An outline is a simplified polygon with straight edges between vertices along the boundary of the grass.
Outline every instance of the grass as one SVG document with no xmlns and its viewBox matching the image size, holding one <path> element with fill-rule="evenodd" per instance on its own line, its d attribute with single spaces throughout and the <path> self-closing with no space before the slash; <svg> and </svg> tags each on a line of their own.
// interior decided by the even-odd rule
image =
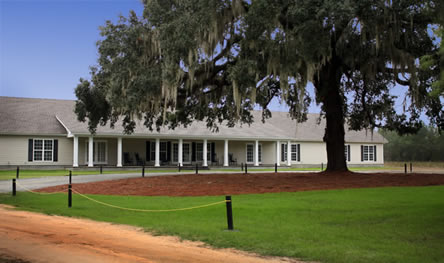
<svg viewBox="0 0 444 263">
<path fill-rule="evenodd" d="M 20 209 L 67 216 L 89 218 L 95 220 L 140 226 L 156 234 L 177 235 L 184 239 L 203 241 L 216 247 L 233 247 L 266 255 L 295 257 L 300 259 L 327 262 L 442 262 L 444 255 L 442 247 L 444 241 L 444 186 L 421 187 L 375 188 L 252 195 L 243 195 L 233 196 L 234 225 L 238 232 L 225 232 L 226 222 L 225 208 L 223 204 L 202 209 L 170 213 L 140 213 L 104 207 L 74 194 L 72 208 L 67 208 L 67 194 L 47 196 L 19 192 L 16 197 L 4 194 L 0 195 L 0 203 L 15 205 Z M 215 197 L 153 197 L 89 195 L 99 200 L 126 207 L 146 209 L 163 209 L 193 206 L 223 200 L 223 196 Z"/>
<path fill-rule="evenodd" d="M 19 178 L 31 178 L 51 176 L 65 176 L 69 174 L 69 170 L 25 170 L 21 169 L 19 173 Z M 16 170 L 0 170 L 0 180 L 8 180 L 16 177 Z M 141 170 L 118 170 L 114 171 L 103 171 L 103 174 L 130 173 L 141 173 Z M 82 175 L 100 174 L 100 171 L 73 171 L 72 174 L 73 176 Z"/>
<path fill-rule="evenodd" d="M 413 161 L 412 164 L 413 164 L 413 168 L 440 168 L 444 169 L 444 162 L 417 162 Z M 406 162 L 409 167 L 410 162 L 408 161 L 404 162 L 385 162 L 385 166 L 389 167 L 394 168 L 404 169 L 404 165 Z"/>
</svg>

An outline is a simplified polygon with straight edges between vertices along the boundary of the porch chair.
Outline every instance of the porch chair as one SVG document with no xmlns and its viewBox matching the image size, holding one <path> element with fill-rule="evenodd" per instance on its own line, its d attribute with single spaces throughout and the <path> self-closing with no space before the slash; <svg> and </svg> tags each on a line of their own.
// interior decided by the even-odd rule
<svg viewBox="0 0 444 263">
<path fill-rule="evenodd" d="M 232 164 L 237 165 L 237 158 L 234 158 L 233 154 L 231 153 L 228 154 L 229 160 L 229 164 L 232 165 Z"/>
<path fill-rule="evenodd" d="M 133 163 L 133 161 L 131 157 L 129 152 L 125 152 L 123 153 L 124 165 L 132 165 Z"/>
<path fill-rule="evenodd" d="M 141 159 L 138 153 L 135 153 L 136 165 L 138 166 L 145 165 L 145 163 L 143 159 Z"/>
</svg>

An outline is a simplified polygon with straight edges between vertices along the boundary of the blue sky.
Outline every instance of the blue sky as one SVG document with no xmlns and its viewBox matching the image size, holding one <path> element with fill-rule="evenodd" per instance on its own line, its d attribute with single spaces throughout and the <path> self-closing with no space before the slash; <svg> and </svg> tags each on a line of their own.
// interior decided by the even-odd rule
<svg viewBox="0 0 444 263">
<path fill-rule="evenodd" d="M 96 0 L 92 1 L 44 0 L 0 0 L 0 15 L 1 19 L 0 30 L 1 51 L 0 56 L 1 88 L 0 95 L 5 96 L 75 99 L 74 90 L 80 77 L 88 78 L 89 66 L 95 65 L 97 56 L 95 43 L 99 38 L 99 27 L 107 20 L 117 21 L 119 14 L 127 15 L 131 9 L 135 10 L 138 14 L 142 14 L 142 4 L 137 0 Z"/>
</svg>

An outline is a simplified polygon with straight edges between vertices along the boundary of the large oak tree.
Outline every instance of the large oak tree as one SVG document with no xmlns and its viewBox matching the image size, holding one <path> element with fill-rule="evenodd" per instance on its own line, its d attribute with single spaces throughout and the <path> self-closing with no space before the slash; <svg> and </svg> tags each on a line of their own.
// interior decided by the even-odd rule
<svg viewBox="0 0 444 263">
<path fill-rule="evenodd" d="M 91 68 L 91 81 L 81 79 L 76 91 L 77 99 L 76 110 L 79 120 L 88 120 L 91 131 L 109 122 L 113 125 L 121 117 L 126 131 L 131 134 L 138 118 L 151 129 L 166 125 L 173 129 L 178 125 L 186 125 L 195 120 L 205 120 L 209 128 L 217 130 L 217 125 L 233 125 L 238 122 L 247 123 L 254 121 L 250 112 L 258 105 L 263 109 L 263 122 L 272 115 L 267 106 L 274 97 L 288 105 L 290 115 L 301 122 L 305 120 L 308 107 L 312 99 L 306 89 L 307 83 L 312 82 L 315 88 L 315 100 L 320 105 L 326 121 L 325 136 L 329 171 L 347 169 L 344 153 L 344 123 L 354 130 L 382 127 L 404 133 L 416 132 L 421 126 L 420 114 L 425 113 L 433 124 L 444 128 L 444 118 L 442 96 L 429 96 L 432 82 L 437 79 L 430 68 L 434 65 L 419 67 L 419 58 L 438 53 L 439 44 L 430 30 L 438 27 L 440 1 L 388 0 L 333 1 L 327 0 L 145 0 L 142 18 L 131 12 L 127 18 L 121 17 L 118 23 L 107 22 L 101 29 L 102 39 L 97 43 L 99 53 L 98 64 Z M 397 86 L 405 91 L 403 111 L 395 111 L 395 97 L 391 92 Z"/>
</svg>

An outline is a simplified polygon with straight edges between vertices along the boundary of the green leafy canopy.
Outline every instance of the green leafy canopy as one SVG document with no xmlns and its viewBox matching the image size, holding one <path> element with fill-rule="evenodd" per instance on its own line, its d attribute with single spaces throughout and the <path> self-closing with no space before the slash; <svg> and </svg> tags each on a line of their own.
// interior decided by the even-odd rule
<svg viewBox="0 0 444 263">
<path fill-rule="evenodd" d="M 443 95 L 431 90 L 438 85 L 442 68 L 436 58 L 441 44 L 430 32 L 430 28 L 441 28 L 441 1 L 389 0 L 334 1 L 330 0 L 253 0 L 145 0 L 143 16 L 139 17 L 133 12 L 116 23 L 107 22 L 101 29 L 102 39 L 98 43 L 98 65 L 92 68 L 90 81 L 82 80 L 76 90 L 77 98 L 76 113 L 81 121 L 88 119 L 90 128 L 93 132 L 98 124 L 114 123 L 121 117 L 126 132 L 132 133 L 138 119 L 151 129 L 166 125 L 171 128 L 189 124 L 194 120 L 205 120 L 209 128 L 216 129 L 220 122 L 231 126 L 238 122 L 247 123 L 254 121 L 250 112 L 258 105 L 263 109 L 262 121 L 271 116 L 268 106 L 273 97 L 288 105 L 290 116 L 301 122 L 305 120 L 308 107 L 312 99 L 306 90 L 307 82 L 313 82 L 315 89 L 315 101 L 320 104 L 327 121 L 326 134 L 327 148 L 338 148 L 345 142 L 343 125 L 346 120 L 353 130 L 381 127 L 404 133 L 416 132 L 421 126 L 420 115 L 425 112 L 434 126 L 444 129 Z M 396 85 L 401 85 L 405 92 L 403 112 L 395 111 L 395 97 L 390 93 Z M 422 57 L 424 62 L 421 68 L 419 62 Z"/>
</svg>

